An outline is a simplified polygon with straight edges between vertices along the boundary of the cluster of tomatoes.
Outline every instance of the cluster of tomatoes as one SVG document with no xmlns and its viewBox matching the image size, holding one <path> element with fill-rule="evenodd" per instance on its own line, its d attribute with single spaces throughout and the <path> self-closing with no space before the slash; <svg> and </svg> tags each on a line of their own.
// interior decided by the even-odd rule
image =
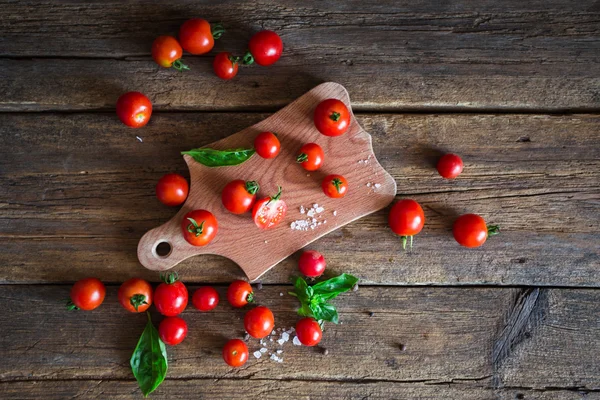
<svg viewBox="0 0 600 400">
<path fill-rule="evenodd" d="M 422 231 L 425 221 L 423 209 L 415 200 L 409 199 L 404 199 L 394 204 L 390 212 L 388 220 L 391 230 L 402 237 L 403 247 L 406 248 L 407 239 L 410 238 L 412 247 L 412 237 Z M 494 225 L 488 226 L 485 221 L 481 216 L 474 214 L 466 214 L 461 216 L 454 222 L 453 229 L 453 235 L 455 239 L 460 245 L 470 248 L 478 247 L 484 244 L 488 237 L 499 233 L 499 227 Z M 450 153 L 442 156 L 438 162 L 437 167 L 438 173 L 443 177 L 447 179 L 454 179 L 463 171 L 463 161 L 458 155 Z"/>
</svg>

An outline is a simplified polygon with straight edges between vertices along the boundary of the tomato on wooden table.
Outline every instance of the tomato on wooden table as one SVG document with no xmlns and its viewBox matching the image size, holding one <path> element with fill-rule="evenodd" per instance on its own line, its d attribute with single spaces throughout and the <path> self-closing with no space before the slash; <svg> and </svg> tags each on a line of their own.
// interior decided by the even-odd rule
<svg viewBox="0 0 600 400">
<path fill-rule="evenodd" d="M 439 174 L 443 177 L 447 179 L 453 179 L 457 177 L 461 173 L 463 169 L 463 162 L 461 158 L 456 154 L 448 153 L 441 157 L 437 164 L 437 170 Z"/>
<path fill-rule="evenodd" d="M 192 303 L 197 310 L 205 312 L 214 309 L 218 305 L 219 301 L 219 297 L 218 292 L 213 288 L 208 286 L 197 288 L 197 290 L 194 293 L 192 299 Z"/>
<path fill-rule="evenodd" d="M 228 183 L 224 188 L 221 195 L 222 203 L 227 210 L 234 214 L 242 214 L 251 210 L 256 198 L 256 194 L 260 187 L 257 181 L 251 181 L 235 180 Z"/>
<path fill-rule="evenodd" d="M 401 236 L 404 250 L 406 247 L 407 238 L 410 237 L 412 245 L 413 236 L 419 233 L 422 229 L 424 225 L 425 219 L 423 210 L 417 202 L 411 199 L 405 199 L 395 203 L 389 213 L 388 222 L 393 232 Z"/>
<path fill-rule="evenodd" d="M 195 246 L 204 246 L 210 243 L 216 235 L 218 230 L 218 224 L 216 218 L 211 212 L 204 210 L 193 210 L 185 215 L 182 220 L 182 232 L 184 237 L 187 242 Z"/>
<path fill-rule="evenodd" d="M 308 317 L 302 319 L 298 321 L 295 328 L 298 339 L 303 345 L 308 346 L 314 346 L 318 344 L 321 340 L 322 336 L 322 331 L 321 327 L 317 321 L 312 318 Z"/>
<path fill-rule="evenodd" d="M 247 312 L 244 318 L 244 326 L 249 335 L 255 338 L 261 339 L 269 335 L 273 331 L 274 325 L 274 316 L 269 308 L 263 306 L 259 306 Z"/>
<path fill-rule="evenodd" d="M 229 365 L 233 367 L 239 367 L 243 365 L 247 362 L 249 354 L 247 345 L 243 341 L 239 339 L 232 339 L 227 342 L 223 348 L 222 355 L 225 362 Z"/>
<path fill-rule="evenodd" d="M 166 344 L 174 346 L 182 342 L 187 335 L 188 329 L 187 323 L 183 319 L 179 317 L 174 316 L 172 317 L 168 317 L 162 320 L 159 325 L 158 330 L 160 339 Z"/>
<path fill-rule="evenodd" d="M 214 40 L 220 38 L 225 31 L 221 24 L 216 24 L 211 27 L 209 22 L 200 18 L 193 18 L 183 23 L 179 32 L 179 41 L 184 50 L 195 55 L 199 55 L 207 53 L 214 47 Z"/>
<path fill-rule="evenodd" d="M 182 55 L 182 48 L 178 41 L 173 36 L 160 36 L 154 40 L 151 51 L 152 57 L 157 64 L 163 67 L 168 68 L 172 67 L 179 71 L 189 70 L 189 67 L 183 63 L 181 59 Z"/>
<path fill-rule="evenodd" d="M 270 159 L 275 157 L 279 154 L 280 150 L 280 141 L 274 133 L 270 132 L 261 132 L 255 139 L 254 143 L 254 147 L 257 153 L 260 156 L 266 159 Z"/>
<path fill-rule="evenodd" d="M 337 99 L 326 99 L 319 103 L 315 109 L 314 114 L 314 124 L 318 131 L 324 135 L 332 137 L 339 136 L 345 133 L 350 125 L 350 112 L 344 103 Z"/>
<path fill-rule="evenodd" d="M 322 187 L 323 191 L 328 197 L 333 198 L 342 198 L 347 194 L 348 190 L 348 183 L 345 177 L 341 175 L 337 175 L 333 174 L 325 177 L 322 182 Z"/>
<path fill-rule="evenodd" d="M 236 76 L 238 72 L 239 66 L 239 57 L 232 56 L 232 53 L 226 52 L 220 52 L 215 58 L 213 62 L 213 69 L 216 75 L 220 78 L 224 80 L 229 80 Z"/>
<path fill-rule="evenodd" d="M 228 301 L 233 307 L 240 308 L 244 306 L 250 302 L 253 302 L 254 298 L 254 294 L 251 286 L 248 282 L 240 280 L 236 280 L 231 283 L 228 288 L 227 293 L 227 297 Z"/>
<path fill-rule="evenodd" d="M 263 66 L 268 66 L 274 64 L 281 56 L 283 49 L 283 42 L 278 34 L 269 30 L 263 30 L 253 35 L 249 42 L 248 51 L 243 58 L 243 64 L 248 65 L 256 62 L 256 64 Z"/>
<path fill-rule="evenodd" d="M 70 294 L 71 301 L 67 303 L 68 309 L 73 310 L 80 310 L 78 309 L 89 311 L 94 309 L 101 305 L 105 297 L 106 291 L 104 284 L 98 278 L 85 278 L 76 282 L 71 289 Z"/>
<path fill-rule="evenodd" d="M 188 301 L 188 293 L 187 289 L 183 283 L 179 281 L 177 273 L 169 273 L 163 276 L 162 275 L 163 281 L 155 290 L 154 295 L 154 304 L 159 313 L 165 316 L 175 316 L 181 313 L 186 308 Z"/>
<path fill-rule="evenodd" d="M 253 207 L 252 217 L 256 225 L 261 229 L 270 229 L 274 227 L 285 217 L 287 210 L 287 205 L 281 198 L 282 189 L 280 186 L 278 192 L 275 196 L 262 198 L 255 203 Z"/>
<path fill-rule="evenodd" d="M 143 93 L 133 91 L 135 92 L 128 92 L 120 96 L 116 104 L 116 112 L 119 119 L 126 125 L 130 127 L 137 128 L 143 127 L 149 122 L 152 112 L 152 103 Z"/>
<path fill-rule="evenodd" d="M 307 171 L 314 171 L 319 169 L 323 165 L 324 159 L 324 152 L 322 148 L 318 144 L 314 143 L 307 143 L 301 147 L 297 156 L 296 161 Z"/>
<path fill-rule="evenodd" d="M 312 250 L 304 251 L 300 257 L 298 264 L 300 272 L 304 275 L 308 277 L 315 278 L 321 276 L 324 272 L 326 268 L 326 263 L 325 259 L 322 254 L 316 251 Z"/>
<path fill-rule="evenodd" d="M 184 203 L 189 193 L 189 186 L 187 180 L 181 175 L 174 173 L 169 173 L 160 178 L 156 186 L 156 196 L 160 202 L 168 206 L 177 206 Z"/>
<path fill-rule="evenodd" d="M 118 293 L 118 298 L 120 303 L 127 311 L 134 312 L 143 312 L 147 310 L 152 303 L 153 291 L 152 286 L 145 280 L 138 278 L 133 278 L 124 282 L 120 287 Z"/>
<path fill-rule="evenodd" d="M 461 245 L 465 247 L 472 248 L 478 247 L 484 244 L 489 236 L 498 235 L 500 231 L 499 226 L 493 225 L 487 226 L 486 222 L 481 216 L 474 214 L 466 214 L 461 216 L 454 222 L 453 229 L 453 235 L 456 241 Z"/>
</svg>

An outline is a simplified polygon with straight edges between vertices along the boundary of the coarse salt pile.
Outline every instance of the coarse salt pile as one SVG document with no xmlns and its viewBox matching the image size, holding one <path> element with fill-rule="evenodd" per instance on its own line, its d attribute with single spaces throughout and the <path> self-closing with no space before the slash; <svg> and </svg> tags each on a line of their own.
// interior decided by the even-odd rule
<svg viewBox="0 0 600 400">
<path fill-rule="evenodd" d="M 282 347 L 290 340 L 291 335 L 295 330 L 294 326 L 286 330 L 281 328 L 272 331 L 270 335 L 265 338 L 260 340 L 259 342 L 262 347 L 258 350 L 252 353 L 255 358 L 259 359 L 264 355 L 268 356 L 271 361 L 282 363 L 283 361 L 283 353 L 284 351 Z M 295 345 L 301 345 L 296 335 L 294 336 L 291 342 Z M 278 336 L 279 338 L 274 342 L 273 338 Z M 275 346 L 280 348 L 270 348 L 267 346 Z"/>
<path fill-rule="evenodd" d="M 322 214 L 325 210 L 325 208 L 316 203 L 309 207 L 305 207 L 301 205 L 299 209 L 300 214 L 306 215 L 306 218 L 300 219 L 294 221 L 289 225 L 292 230 L 308 231 L 309 229 L 313 230 L 319 226 L 327 223 L 327 220 L 322 220 Z"/>
</svg>

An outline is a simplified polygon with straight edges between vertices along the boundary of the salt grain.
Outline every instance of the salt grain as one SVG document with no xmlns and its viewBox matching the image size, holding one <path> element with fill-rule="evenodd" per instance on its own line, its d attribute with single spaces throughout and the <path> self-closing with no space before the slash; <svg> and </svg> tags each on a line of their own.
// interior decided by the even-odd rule
<svg viewBox="0 0 600 400">
<path fill-rule="evenodd" d="M 261 354 L 262 353 L 266 353 L 268 350 L 268 349 L 264 347 L 260 349 Z"/>
<path fill-rule="evenodd" d="M 282 354 L 283 352 L 283 350 L 277 350 L 276 353 L 278 354 Z"/>
<path fill-rule="evenodd" d="M 279 345 L 282 345 L 286 342 L 282 339 L 278 339 L 277 342 Z"/>
<path fill-rule="evenodd" d="M 302 344 L 298 338 L 297 336 L 294 336 L 292 343 L 297 346 L 301 346 Z"/>
<path fill-rule="evenodd" d="M 286 342 L 289 340 L 289 334 L 287 332 L 283 332 L 281 336 L 281 339 L 283 339 L 285 343 Z"/>
<path fill-rule="evenodd" d="M 136 136 L 136 138 L 139 142 L 143 142 L 143 140 L 140 136 Z"/>
<path fill-rule="evenodd" d="M 375 185 L 374 183 L 374 188 L 377 189 L 379 189 L 382 185 L 378 183 L 376 183 Z"/>
<path fill-rule="evenodd" d="M 299 210 L 301 214 L 305 214 L 305 208 L 301 205 L 299 209 Z"/>
<path fill-rule="evenodd" d="M 280 293 L 280 297 L 283 297 L 284 294 L 281 292 Z"/>
<path fill-rule="evenodd" d="M 337 210 L 334 210 L 333 212 L 333 216 L 337 216 Z"/>
<path fill-rule="evenodd" d="M 262 355 L 263 354 L 259 351 L 255 351 L 253 354 L 255 358 L 259 359 Z"/>
</svg>

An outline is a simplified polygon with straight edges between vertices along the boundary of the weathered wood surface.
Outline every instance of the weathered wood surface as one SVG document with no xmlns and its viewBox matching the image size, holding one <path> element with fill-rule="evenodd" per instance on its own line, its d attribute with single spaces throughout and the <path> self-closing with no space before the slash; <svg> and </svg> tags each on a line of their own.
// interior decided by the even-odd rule
<svg viewBox="0 0 600 400">
<path fill-rule="evenodd" d="M 317 241 L 311 247 L 325 252 L 331 269 L 358 274 L 366 283 L 389 284 L 504 284 L 598 286 L 599 243 L 600 147 L 598 132 L 600 117 L 593 115 L 546 116 L 540 115 L 358 115 L 359 122 L 373 136 L 373 146 L 380 163 L 398 180 L 398 198 L 413 197 L 424 205 L 427 222 L 412 252 L 402 252 L 399 241 L 386 226 L 387 209 L 360 220 Z M 170 219 L 177 211 L 163 206 L 154 198 L 154 184 L 163 173 L 174 171 L 187 173 L 179 151 L 213 142 L 265 118 L 265 114 L 216 114 L 158 113 L 142 131 L 125 128 L 112 113 L 91 114 L 0 114 L 0 186 L 0 231 L 4 249 L 0 254 L 0 281 L 5 282 L 68 282 L 91 274 L 111 282 L 120 282 L 137 274 L 156 281 L 156 276 L 140 266 L 135 255 L 138 239 L 148 230 Z M 467 250 L 456 245 L 449 230 L 456 215 L 473 211 L 502 226 L 502 234 L 489 240 L 481 249 Z M 201 256 L 184 261 L 177 270 L 189 281 L 227 282 L 243 274 L 233 262 L 214 256 Z M 465 170 L 459 178 L 451 182 L 441 179 L 433 167 L 440 153 L 453 150 L 465 158 Z M 262 282 L 287 283 L 289 275 L 296 270 L 296 257 L 291 257 L 265 275 Z"/>
<path fill-rule="evenodd" d="M 356 0 L 339 4 L 312 0 L 299 3 L 292 0 L 264 3 L 252 1 L 202 2 L 188 0 L 168 4 L 163 2 L 81 1 L 55 3 L 36 1 L 3 1 L 0 10 L 0 92 L 0 110 L 55 110 L 113 108 L 118 96 L 127 89 L 139 89 L 150 95 L 157 109 L 273 109 L 285 105 L 318 83 L 334 80 L 348 87 L 357 110 L 440 109 L 597 110 L 600 106 L 600 7 L 597 2 L 554 1 L 500 2 L 489 0 L 475 2 L 465 1 L 446 3 L 421 1 L 406 3 L 389 0 L 369 3 Z M 194 15 L 224 22 L 229 30 L 214 48 L 242 53 L 251 34 L 260 29 L 274 29 L 281 34 L 285 45 L 284 56 L 275 66 L 268 68 L 243 68 L 235 82 L 220 82 L 211 71 L 211 56 L 185 57 L 194 71 L 182 75 L 174 71 L 160 70 L 148 56 L 152 41 L 158 34 L 176 34 L 182 22 Z"/>
</svg>

